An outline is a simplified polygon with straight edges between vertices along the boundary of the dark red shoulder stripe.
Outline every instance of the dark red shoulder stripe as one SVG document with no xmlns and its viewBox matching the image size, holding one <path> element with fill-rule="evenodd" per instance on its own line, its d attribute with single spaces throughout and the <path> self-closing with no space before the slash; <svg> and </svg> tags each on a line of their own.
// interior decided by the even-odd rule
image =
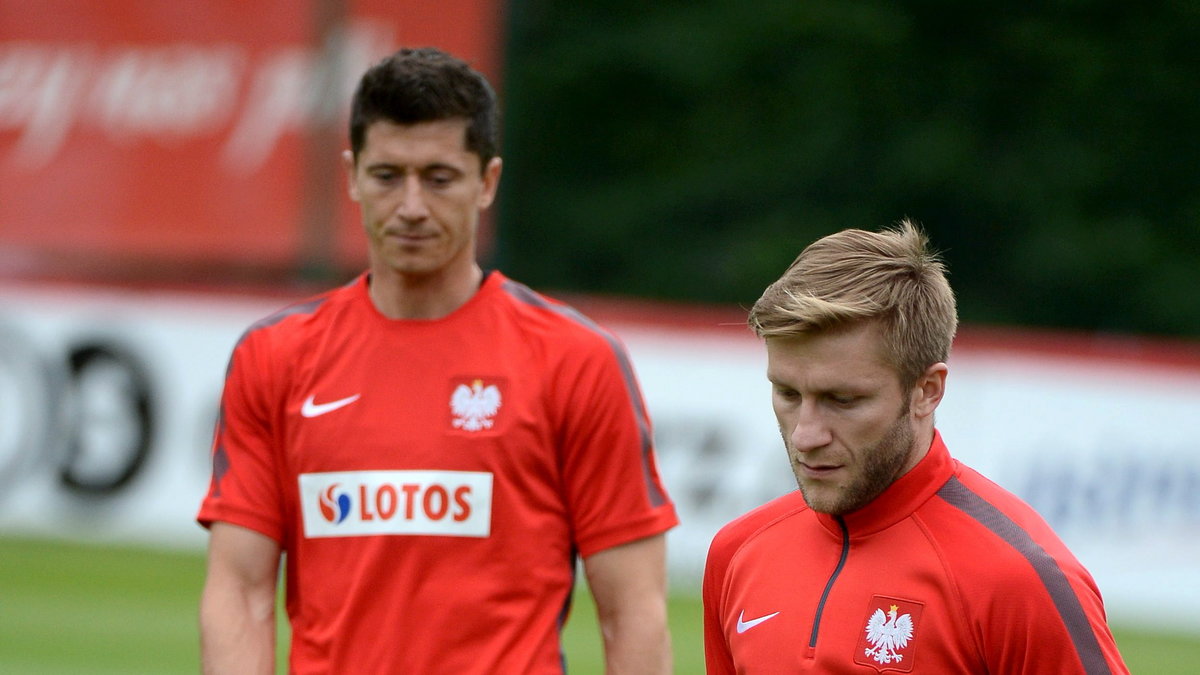
<svg viewBox="0 0 1200 675">
<path fill-rule="evenodd" d="M 321 296 L 308 301 L 298 303 L 287 307 L 256 322 L 249 327 L 239 339 L 238 344 L 245 340 L 247 336 L 257 331 L 274 325 L 291 316 L 302 314 L 311 314 L 329 298 L 326 296 Z"/>
<path fill-rule="evenodd" d="M 219 496 L 221 480 L 229 469 L 229 463 L 228 456 L 221 441 L 222 433 L 225 423 L 225 411 L 223 403 L 219 409 L 214 432 L 214 449 L 212 457 L 213 469 L 210 489 L 214 496 Z M 287 307 L 252 324 L 238 339 L 233 351 L 252 333 L 280 322 L 290 316 L 300 314 L 311 313 L 328 299 L 324 296 L 312 300 L 295 304 Z M 225 376 L 228 380 L 233 364 L 233 356 L 228 360 Z"/>
<path fill-rule="evenodd" d="M 644 479 L 651 504 L 656 507 L 666 503 L 666 498 L 653 477 L 651 463 L 652 440 L 648 415 L 638 389 L 632 365 L 623 347 L 614 336 L 581 313 L 569 306 L 552 303 L 523 284 L 507 279 L 503 285 L 503 289 L 516 300 L 532 306 L 559 314 L 589 329 L 602 337 L 611 348 L 621 369 L 627 391 L 632 402 L 641 437 L 642 449 L 641 457 Z"/>
<path fill-rule="evenodd" d="M 291 316 L 302 314 L 311 313 L 325 301 L 328 297 L 322 296 L 309 301 L 299 303 L 287 307 L 254 323 L 244 331 L 235 344 L 233 350 L 235 353 L 237 349 L 252 333 L 276 324 Z M 232 356 L 227 363 L 226 378 L 228 378 L 233 362 Z"/>
<path fill-rule="evenodd" d="M 1052 599 L 1059 614 L 1066 627 L 1087 674 L 1107 674 L 1111 672 L 1086 615 L 1066 576 L 1055 560 L 1023 529 L 993 505 L 966 486 L 954 476 L 936 493 L 944 500 L 973 518 L 1022 554 L 1035 570 Z"/>
</svg>

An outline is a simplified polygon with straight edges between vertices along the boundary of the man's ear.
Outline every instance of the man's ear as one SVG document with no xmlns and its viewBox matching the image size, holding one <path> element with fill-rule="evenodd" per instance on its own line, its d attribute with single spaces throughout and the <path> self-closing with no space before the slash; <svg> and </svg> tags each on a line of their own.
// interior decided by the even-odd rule
<svg viewBox="0 0 1200 675">
<path fill-rule="evenodd" d="M 355 160 L 352 151 L 348 149 L 343 151 L 342 156 L 343 164 L 346 174 L 349 195 L 352 201 L 359 202 L 359 197 L 356 181 L 356 169 Z"/>
<path fill-rule="evenodd" d="M 948 373 L 948 367 L 945 363 L 939 362 L 930 366 L 918 378 L 911 392 L 910 408 L 914 416 L 921 418 L 931 416 L 939 405 L 944 395 L 946 380 Z"/>
<path fill-rule="evenodd" d="M 502 161 L 500 157 L 493 157 L 483 170 L 483 189 L 480 195 L 478 206 L 481 210 L 486 209 L 491 206 L 496 196 L 502 170 Z"/>
</svg>

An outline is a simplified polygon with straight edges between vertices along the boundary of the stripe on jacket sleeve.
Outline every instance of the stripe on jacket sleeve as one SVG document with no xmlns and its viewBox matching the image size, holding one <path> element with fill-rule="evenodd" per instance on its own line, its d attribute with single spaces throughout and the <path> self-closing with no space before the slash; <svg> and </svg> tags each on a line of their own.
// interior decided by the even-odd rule
<svg viewBox="0 0 1200 675">
<path fill-rule="evenodd" d="M 653 477 L 651 466 L 652 439 L 648 415 L 638 389 L 636 379 L 632 365 L 624 348 L 614 336 L 587 317 L 571 307 L 550 302 L 525 285 L 507 279 L 503 289 L 514 298 L 526 304 L 556 313 L 585 327 L 603 338 L 609 346 L 617 359 L 631 403 L 640 434 L 641 446 L 641 460 L 645 484 L 652 507 L 657 507 L 666 503 L 666 498 Z"/>
<path fill-rule="evenodd" d="M 1023 529 L 998 509 L 954 477 L 949 480 L 938 492 L 938 496 L 973 518 L 1018 551 L 1033 567 L 1049 594 L 1068 632 L 1086 673 L 1091 674 L 1111 673 L 1089 621 L 1065 574 L 1054 559 Z"/>
</svg>

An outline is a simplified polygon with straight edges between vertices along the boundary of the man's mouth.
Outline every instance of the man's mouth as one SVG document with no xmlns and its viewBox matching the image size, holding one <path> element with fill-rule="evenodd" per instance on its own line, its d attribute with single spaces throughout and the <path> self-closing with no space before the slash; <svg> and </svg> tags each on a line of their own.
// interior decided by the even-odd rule
<svg viewBox="0 0 1200 675">
<path fill-rule="evenodd" d="M 399 230 L 384 230 L 384 238 L 404 244 L 416 244 L 433 238 L 432 234 L 423 232 Z"/>
<path fill-rule="evenodd" d="M 813 479 L 824 479 L 828 478 L 844 467 L 841 465 L 835 464 L 815 463 L 797 462 L 796 466 L 801 474 L 806 477 Z"/>
</svg>

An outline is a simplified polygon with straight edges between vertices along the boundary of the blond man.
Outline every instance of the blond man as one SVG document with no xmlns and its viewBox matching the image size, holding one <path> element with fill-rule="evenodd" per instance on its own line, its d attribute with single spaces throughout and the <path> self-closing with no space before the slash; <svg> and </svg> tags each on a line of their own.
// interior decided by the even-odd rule
<svg viewBox="0 0 1200 675">
<path fill-rule="evenodd" d="M 874 672 L 1053 674 L 1128 673 L 1107 625 L 1100 594 L 1090 575 L 1037 513 L 1019 499 L 951 457 L 935 425 L 934 414 L 946 390 L 949 352 L 957 326 L 956 303 L 942 264 L 914 223 L 906 221 L 880 233 L 849 229 L 813 242 L 751 308 L 749 323 L 766 345 L 773 406 L 799 489 L 752 511 L 722 528 L 711 544 L 703 586 L 706 657 L 709 673 Z"/>
</svg>

